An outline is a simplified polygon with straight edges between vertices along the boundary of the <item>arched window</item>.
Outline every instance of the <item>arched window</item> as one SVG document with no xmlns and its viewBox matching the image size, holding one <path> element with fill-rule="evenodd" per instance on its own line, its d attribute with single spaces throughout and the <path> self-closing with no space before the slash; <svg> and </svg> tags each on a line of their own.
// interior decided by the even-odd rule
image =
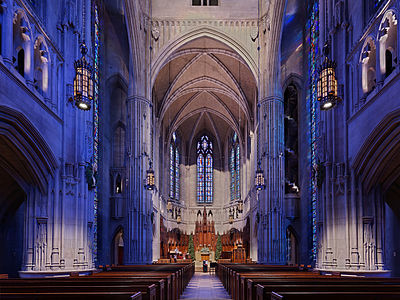
<svg viewBox="0 0 400 300">
<path fill-rule="evenodd" d="M 30 26 L 24 12 L 20 11 L 14 14 L 13 25 L 13 56 L 12 58 L 14 67 L 21 76 L 25 75 L 25 66 L 31 66 L 31 39 Z"/>
<path fill-rule="evenodd" d="M 397 63 L 397 52 L 398 46 L 397 31 L 397 18 L 393 11 L 388 11 L 384 16 L 379 27 L 379 34 L 378 34 L 380 49 L 380 70 L 383 75 L 387 77 L 391 74 L 396 67 Z"/>
<path fill-rule="evenodd" d="M 376 86 L 376 48 L 374 42 L 370 41 L 364 46 L 361 58 L 362 64 L 362 84 L 363 94 L 367 94 L 374 90 Z"/>
<path fill-rule="evenodd" d="M 175 133 L 174 131 L 172 138 L 172 140 L 170 144 L 169 154 L 170 158 L 170 187 L 169 194 L 170 198 L 179 201 L 180 197 L 180 156 L 177 138 Z"/>
<path fill-rule="evenodd" d="M 285 193 L 290 194 L 294 193 L 295 194 L 299 192 L 299 187 L 298 168 L 299 164 L 298 157 L 298 135 L 299 137 L 298 128 L 298 92 L 296 87 L 291 83 L 286 89 L 284 95 L 284 118 L 285 134 Z"/>
<path fill-rule="evenodd" d="M 44 96 L 47 96 L 49 84 L 49 61 L 48 59 L 49 57 L 47 48 L 42 38 L 40 36 L 36 41 L 34 45 L 34 60 L 33 58 L 34 65 L 34 84 L 35 88 L 38 92 Z"/>
<path fill-rule="evenodd" d="M 121 194 L 122 192 L 122 181 L 121 176 L 122 175 L 118 174 L 116 179 L 115 186 L 115 194 Z"/>
<path fill-rule="evenodd" d="M 213 151 L 213 147 L 211 141 L 207 135 L 203 135 L 197 144 L 197 197 L 198 203 L 213 203 L 213 156 L 212 158 Z"/>
<path fill-rule="evenodd" d="M 240 200 L 240 146 L 238 140 L 237 134 L 235 132 L 231 141 L 230 157 L 229 168 L 230 166 L 231 188 L 231 201 Z"/>
</svg>

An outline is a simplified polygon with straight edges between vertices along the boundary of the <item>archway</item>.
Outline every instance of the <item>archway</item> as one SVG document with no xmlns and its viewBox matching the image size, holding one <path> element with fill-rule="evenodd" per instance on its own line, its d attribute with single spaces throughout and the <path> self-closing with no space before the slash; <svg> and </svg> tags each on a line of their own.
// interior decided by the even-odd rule
<svg viewBox="0 0 400 300">
<path fill-rule="evenodd" d="M 124 260 L 123 258 L 124 256 L 124 248 L 123 229 L 121 228 L 120 227 L 114 236 L 112 246 L 112 255 L 113 259 L 112 261 L 114 265 L 122 265 Z"/>
<path fill-rule="evenodd" d="M 25 221 L 31 218 L 37 220 L 38 227 L 45 218 L 38 217 L 38 207 L 44 207 L 44 200 L 42 196 L 47 194 L 49 183 L 54 174 L 57 165 L 54 155 L 39 133 L 23 114 L 7 107 L 0 106 L 0 234 L 0 255 L 1 259 L 0 266 L 0 273 L 6 273 L 15 278 L 19 271 L 25 269 L 27 265 L 32 265 L 39 270 L 45 268 L 45 249 L 47 241 L 41 236 L 29 236 L 29 232 L 34 232 L 36 223 Z M 27 258 L 26 252 L 28 248 L 34 248 L 40 246 L 40 257 Z"/>
<path fill-rule="evenodd" d="M 254 148 L 254 135 L 257 94 L 257 80 L 245 59 L 232 47 L 217 35 L 212 37 L 211 32 L 205 35 L 201 34 L 176 47 L 168 56 L 163 58 L 162 66 L 154 78 L 152 97 L 155 117 L 158 121 L 156 134 L 159 147 L 159 174 L 163 174 L 160 186 L 160 192 L 174 208 L 180 208 L 179 220 L 166 209 L 167 228 L 179 227 L 183 232 L 191 232 L 201 224 L 206 228 L 208 238 L 207 247 L 216 248 L 216 239 L 213 235 L 217 232 L 226 232 L 233 228 L 243 229 L 246 223 L 243 211 L 238 209 L 240 202 L 243 207 L 241 196 L 246 197 L 250 189 L 244 177 L 251 169 L 250 157 Z M 172 155 L 171 146 L 175 139 L 179 140 L 178 147 L 179 159 Z M 213 216 L 205 221 L 200 217 L 204 204 Z M 179 182 L 179 197 L 171 189 L 176 187 Z M 231 155 L 232 144 L 236 145 L 235 156 Z M 204 236 L 196 232 L 193 240 L 198 241 L 196 235 Z M 236 191 L 235 196 L 230 195 L 232 190 Z M 246 244 L 247 249 L 250 250 L 250 244 Z"/>
<path fill-rule="evenodd" d="M 0 163 L 0 246 L 0 273 L 4 273 L 9 275 L 9 277 L 18 277 L 18 272 L 22 267 L 24 228 L 24 220 L 26 205 L 26 194 L 21 187 L 5 168 Z"/>
<path fill-rule="evenodd" d="M 295 231 L 290 225 L 287 229 L 286 233 L 287 247 L 287 264 L 290 265 L 297 265 L 298 263 L 299 250 L 298 247 L 298 242 Z"/>
<path fill-rule="evenodd" d="M 358 191 L 364 195 L 363 210 L 362 215 L 365 228 L 362 233 L 367 242 L 372 239 L 373 246 L 376 243 L 377 253 L 384 244 L 385 253 L 381 253 L 385 268 L 391 270 L 393 276 L 400 276 L 400 241 L 398 238 L 398 229 L 400 225 L 400 178 L 399 174 L 400 166 L 400 143 L 398 138 L 400 135 L 400 110 L 398 109 L 383 118 L 383 119 L 365 141 L 355 159 L 354 167 L 356 174 L 361 182 L 362 190 Z M 372 253 L 371 264 L 370 268 L 374 268 L 374 259 L 377 259 L 376 254 Z"/>
</svg>

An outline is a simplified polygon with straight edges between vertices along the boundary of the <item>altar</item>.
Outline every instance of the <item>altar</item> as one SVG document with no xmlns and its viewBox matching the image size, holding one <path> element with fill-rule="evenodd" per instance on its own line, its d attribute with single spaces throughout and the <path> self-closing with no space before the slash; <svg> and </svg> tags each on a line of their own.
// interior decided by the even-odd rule
<svg viewBox="0 0 400 300">
<path fill-rule="evenodd" d="M 210 261 L 215 261 L 215 251 L 211 251 L 208 247 L 203 247 L 200 251 L 196 251 L 195 253 L 196 258 L 195 256 L 196 261 L 205 261 L 203 260 Z"/>
</svg>

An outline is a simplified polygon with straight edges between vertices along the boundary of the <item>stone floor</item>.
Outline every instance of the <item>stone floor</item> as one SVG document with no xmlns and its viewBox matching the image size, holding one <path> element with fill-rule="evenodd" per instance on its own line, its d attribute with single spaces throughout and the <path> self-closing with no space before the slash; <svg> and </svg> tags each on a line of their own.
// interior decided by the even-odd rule
<svg viewBox="0 0 400 300">
<path fill-rule="evenodd" d="M 214 274 L 196 272 L 189 283 L 185 290 L 180 299 L 192 300 L 215 299 L 231 299 L 231 298 L 216 275 Z"/>
</svg>

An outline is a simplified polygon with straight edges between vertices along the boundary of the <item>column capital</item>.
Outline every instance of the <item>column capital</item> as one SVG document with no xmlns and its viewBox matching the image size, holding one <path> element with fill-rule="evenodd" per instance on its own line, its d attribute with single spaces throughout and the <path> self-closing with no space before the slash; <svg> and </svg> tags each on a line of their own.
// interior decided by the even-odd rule
<svg viewBox="0 0 400 300">
<path fill-rule="evenodd" d="M 278 102 L 282 102 L 283 104 L 284 100 L 282 96 L 269 96 L 267 97 L 266 97 L 262 99 L 258 102 L 258 105 L 262 105 L 267 103 L 270 102 L 276 101 Z"/>
<path fill-rule="evenodd" d="M 148 99 L 142 96 L 136 95 L 131 95 L 133 96 L 129 96 L 127 99 L 128 102 L 141 102 L 147 104 L 151 107 L 152 107 L 152 102 Z"/>
</svg>

